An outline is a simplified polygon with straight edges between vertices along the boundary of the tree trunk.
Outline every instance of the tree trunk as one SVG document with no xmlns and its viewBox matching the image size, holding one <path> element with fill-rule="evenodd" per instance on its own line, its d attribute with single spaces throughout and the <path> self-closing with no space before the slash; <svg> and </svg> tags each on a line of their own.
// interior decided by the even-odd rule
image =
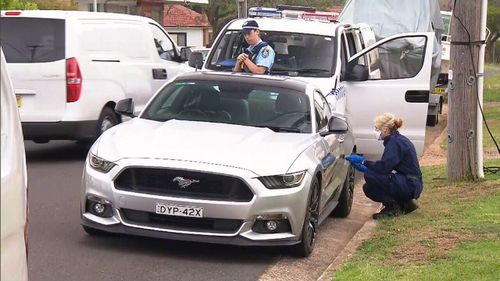
<svg viewBox="0 0 500 281">
<path fill-rule="evenodd" d="M 462 42 L 476 41 L 480 41 L 480 19 L 481 1 L 461 1 L 457 3 L 453 12 L 460 20 L 453 20 L 451 29 L 452 39 L 450 62 L 450 68 L 453 72 L 453 76 L 450 84 L 449 101 L 448 132 L 448 179 L 454 181 L 465 179 L 478 179 L 477 168 L 477 162 L 478 160 L 476 151 L 477 133 L 477 126 L 476 122 L 477 114 L 477 79 L 476 74 L 478 65 L 479 49 L 479 44 L 474 44 L 470 45 Z"/>
</svg>

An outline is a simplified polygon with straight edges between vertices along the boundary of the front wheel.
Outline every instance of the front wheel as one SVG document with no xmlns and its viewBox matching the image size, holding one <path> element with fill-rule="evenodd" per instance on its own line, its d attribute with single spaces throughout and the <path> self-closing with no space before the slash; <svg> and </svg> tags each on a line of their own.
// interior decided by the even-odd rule
<svg viewBox="0 0 500 281">
<path fill-rule="evenodd" d="M 305 218 L 301 234 L 301 241 L 299 244 L 294 246 L 294 254 L 301 257 L 308 257 L 312 252 L 314 248 L 317 236 L 319 215 L 319 183 L 316 177 L 315 177 L 311 185 L 306 211 Z"/>
<path fill-rule="evenodd" d="M 348 172 L 346 178 L 344 182 L 343 187 L 339 200 L 339 202 L 335 209 L 333 210 L 332 215 L 336 217 L 340 217 L 344 218 L 348 216 L 351 212 L 354 194 L 355 176 L 355 170 L 353 166 L 349 164 Z"/>
</svg>

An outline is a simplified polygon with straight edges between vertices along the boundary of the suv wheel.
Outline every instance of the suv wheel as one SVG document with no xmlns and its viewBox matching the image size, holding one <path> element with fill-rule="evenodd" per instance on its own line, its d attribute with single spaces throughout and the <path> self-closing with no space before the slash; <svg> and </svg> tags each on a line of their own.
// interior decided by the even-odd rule
<svg viewBox="0 0 500 281">
<path fill-rule="evenodd" d="M 343 185 L 343 189 L 339 199 L 339 202 L 336 208 L 333 210 L 332 215 L 338 217 L 346 217 L 350 214 L 352 207 L 353 200 L 354 194 L 355 174 L 355 170 L 353 166 L 349 164 L 348 172 L 345 180 Z"/>
<path fill-rule="evenodd" d="M 319 184 L 317 178 L 315 177 L 312 183 L 308 200 L 304 222 L 301 235 L 301 242 L 295 246 L 294 254 L 301 257 L 308 257 L 312 252 L 314 248 L 317 236 L 319 215 Z"/>
</svg>

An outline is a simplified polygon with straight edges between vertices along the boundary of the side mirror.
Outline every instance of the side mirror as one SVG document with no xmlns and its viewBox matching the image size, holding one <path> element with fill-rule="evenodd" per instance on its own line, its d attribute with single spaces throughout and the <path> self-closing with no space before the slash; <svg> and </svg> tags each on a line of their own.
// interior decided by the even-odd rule
<svg viewBox="0 0 500 281">
<path fill-rule="evenodd" d="M 190 47 L 181 47 L 180 52 L 181 61 L 188 61 L 188 59 L 189 59 L 192 52 Z"/>
<path fill-rule="evenodd" d="M 203 65 L 203 54 L 200 52 L 192 52 L 189 58 L 188 65 L 197 69 L 201 69 Z"/>
<path fill-rule="evenodd" d="M 369 76 L 368 66 L 357 64 L 354 64 L 346 74 L 344 81 L 364 81 L 368 80 Z"/>
<path fill-rule="evenodd" d="M 121 115 L 132 117 L 132 118 L 135 117 L 134 112 L 134 103 L 132 98 L 129 98 L 121 100 L 116 104 L 115 108 L 115 112 Z"/>
<path fill-rule="evenodd" d="M 319 135 L 324 136 L 331 134 L 343 134 L 347 133 L 348 129 L 348 124 L 346 120 L 342 118 L 336 116 L 332 116 L 329 120 L 328 125 L 328 130 L 327 132 L 323 132 Z"/>
</svg>

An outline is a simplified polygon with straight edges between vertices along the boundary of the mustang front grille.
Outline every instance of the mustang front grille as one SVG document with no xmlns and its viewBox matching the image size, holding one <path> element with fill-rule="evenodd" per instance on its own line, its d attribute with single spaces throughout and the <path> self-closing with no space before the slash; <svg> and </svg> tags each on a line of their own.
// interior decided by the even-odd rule
<svg viewBox="0 0 500 281">
<path fill-rule="evenodd" d="M 177 197 L 226 201 L 247 202 L 252 200 L 253 194 L 248 186 L 241 179 L 233 177 L 215 174 L 190 171 L 155 168 L 132 167 L 124 170 L 114 181 L 115 187 L 120 190 L 159 195 L 165 195 Z"/>
</svg>

